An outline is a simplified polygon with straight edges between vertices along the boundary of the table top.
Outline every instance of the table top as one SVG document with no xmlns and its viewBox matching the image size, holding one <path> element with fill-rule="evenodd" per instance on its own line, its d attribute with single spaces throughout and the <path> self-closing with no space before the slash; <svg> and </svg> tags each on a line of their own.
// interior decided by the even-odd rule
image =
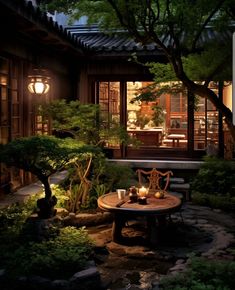
<svg viewBox="0 0 235 290">
<path fill-rule="evenodd" d="M 143 129 L 135 128 L 137 129 L 129 128 L 126 130 L 129 132 L 134 132 L 132 133 L 137 132 L 145 132 L 143 133 L 150 132 L 155 132 L 160 133 L 158 132 L 162 133 L 163 132 L 163 128 L 149 128 Z"/>
<path fill-rule="evenodd" d="M 165 194 L 164 198 L 160 199 L 155 198 L 153 194 L 147 197 L 147 204 L 145 205 L 140 204 L 137 202 L 133 203 L 129 203 L 129 198 L 127 195 L 124 200 L 126 202 L 119 207 L 117 206 L 120 201 L 118 197 L 116 192 L 112 192 L 99 197 L 98 202 L 98 206 L 102 209 L 106 211 L 124 213 L 131 213 L 141 215 L 146 215 L 150 214 L 159 215 L 165 215 L 177 210 L 181 207 L 182 201 L 177 197 L 169 193 Z"/>
<path fill-rule="evenodd" d="M 173 140 L 173 138 L 178 139 L 184 139 L 185 138 L 185 134 L 170 134 L 166 137 L 168 138 L 172 138 Z"/>
</svg>

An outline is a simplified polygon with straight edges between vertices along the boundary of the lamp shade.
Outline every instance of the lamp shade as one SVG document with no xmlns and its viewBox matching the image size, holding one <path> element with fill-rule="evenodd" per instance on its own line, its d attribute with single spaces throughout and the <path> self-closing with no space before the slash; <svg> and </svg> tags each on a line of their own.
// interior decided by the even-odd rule
<svg viewBox="0 0 235 290">
<path fill-rule="evenodd" d="M 49 83 L 50 77 L 47 76 L 45 72 L 45 70 L 39 69 L 34 69 L 31 75 L 28 76 L 28 81 L 29 81 L 28 85 L 28 89 L 30 93 L 39 95 L 46 94 L 47 94 L 50 88 L 50 84 Z"/>
</svg>

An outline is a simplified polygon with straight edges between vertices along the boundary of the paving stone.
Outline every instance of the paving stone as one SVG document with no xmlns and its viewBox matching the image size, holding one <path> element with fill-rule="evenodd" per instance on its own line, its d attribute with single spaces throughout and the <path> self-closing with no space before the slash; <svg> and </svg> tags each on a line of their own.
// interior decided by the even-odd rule
<svg viewBox="0 0 235 290">
<path fill-rule="evenodd" d="M 0 269 L 0 278 L 5 275 L 6 271 L 5 269 Z"/>
<path fill-rule="evenodd" d="M 176 261 L 176 265 L 182 264 L 186 262 L 185 261 L 184 259 L 179 259 Z"/>
<path fill-rule="evenodd" d="M 97 267 L 93 266 L 87 269 L 80 271 L 74 274 L 70 279 L 71 282 L 74 282 L 82 280 L 89 278 L 91 279 L 91 278 L 99 276 L 99 273 Z"/>
<path fill-rule="evenodd" d="M 207 224 L 208 222 L 208 220 L 204 219 L 199 219 L 197 220 L 198 224 Z"/>
<path fill-rule="evenodd" d="M 65 290 L 69 289 L 70 284 L 68 280 L 55 280 L 51 282 L 51 285 L 52 289 L 56 289 Z"/>
</svg>

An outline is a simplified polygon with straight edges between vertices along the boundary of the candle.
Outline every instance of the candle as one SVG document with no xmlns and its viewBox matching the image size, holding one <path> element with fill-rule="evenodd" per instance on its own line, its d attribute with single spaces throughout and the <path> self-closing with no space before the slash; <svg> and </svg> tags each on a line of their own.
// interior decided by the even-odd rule
<svg viewBox="0 0 235 290">
<path fill-rule="evenodd" d="M 138 201 L 140 203 L 138 204 L 145 205 L 147 204 L 147 198 L 145 196 L 139 197 Z"/>
<path fill-rule="evenodd" d="M 147 190 L 143 185 L 139 190 L 138 194 L 140 194 L 138 195 L 142 197 L 147 195 Z"/>
</svg>

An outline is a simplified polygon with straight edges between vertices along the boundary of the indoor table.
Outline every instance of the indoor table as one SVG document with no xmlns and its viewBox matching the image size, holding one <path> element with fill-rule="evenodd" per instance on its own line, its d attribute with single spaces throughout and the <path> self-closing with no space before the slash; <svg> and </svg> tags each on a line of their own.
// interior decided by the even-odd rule
<svg viewBox="0 0 235 290">
<path fill-rule="evenodd" d="M 173 147 L 179 147 L 179 142 L 180 140 L 184 140 L 185 139 L 185 135 L 183 134 L 169 134 L 167 137 L 167 138 L 172 140 L 173 142 Z"/>
</svg>

